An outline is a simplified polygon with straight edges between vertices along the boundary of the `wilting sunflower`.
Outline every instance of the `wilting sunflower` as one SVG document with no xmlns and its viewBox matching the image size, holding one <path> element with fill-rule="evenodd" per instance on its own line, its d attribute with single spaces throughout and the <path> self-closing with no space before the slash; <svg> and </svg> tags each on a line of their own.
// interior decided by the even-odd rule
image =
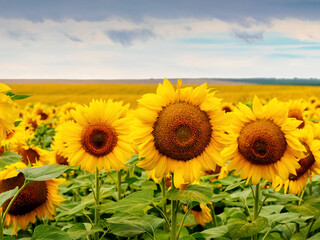
<svg viewBox="0 0 320 240">
<path fill-rule="evenodd" d="M 53 217 L 56 213 L 55 207 L 60 205 L 60 201 L 64 201 L 64 198 L 58 195 L 59 188 L 57 186 L 65 181 L 57 178 L 45 181 L 35 181 L 30 183 L 22 190 L 13 203 L 7 214 L 5 221 L 5 225 L 8 226 L 13 222 L 13 234 L 16 234 L 18 225 L 24 230 L 30 222 L 34 223 L 37 217 L 40 219 L 46 217 L 53 221 Z M 0 193 L 13 189 L 17 186 L 20 188 L 23 184 L 25 179 L 22 173 L 15 170 L 28 167 L 19 161 L 18 163 L 7 166 L 6 169 L 0 172 Z M 11 199 L 9 199 L 0 209 L 0 213 L 3 214 L 7 207 Z"/>
<path fill-rule="evenodd" d="M 239 102 L 239 109 L 235 108 L 232 118 L 232 127 L 234 139 L 232 144 L 223 150 L 222 155 L 226 161 L 231 160 L 228 166 L 229 171 L 235 169 L 237 173 L 241 172 L 240 177 L 247 180 L 247 184 L 252 179 L 252 184 L 258 184 L 261 178 L 268 180 L 272 180 L 274 175 L 278 175 L 284 180 L 288 179 L 290 173 L 296 175 L 296 169 L 300 167 L 298 160 L 304 156 L 303 152 L 305 148 L 298 139 L 298 131 L 297 127 L 301 122 L 293 118 L 288 118 L 288 109 L 284 103 L 279 103 L 275 97 L 263 107 L 256 95 L 253 100 L 253 105 L 252 109 Z"/>
<path fill-rule="evenodd" d="M 193 214 L 196 223 L 200 224 L 203 226 L 204 226 L 211 221 L 212 221 L 211 211 L 206 205 L 200 204 L 195 206 L 189 212 Z M 187 206 L 185 206 L 184 209 L 185 213 L 187 210 Z"/>
<path fill-rule="evenodd" d="M 133 130 L 134 142 L 142 159 L 138 164 L 138 166 L 148 171 L 154 170 L 154 174 L 156 178 L 160 178 L 169 173 L 174 173 L 174 184 L 177 188 L 183 183 L 191 183 L 198 180 L 203 171 L 217 168 L 215 164 L 224 165 L 220 153 L 228 139 L 225 130 L 227 125 L 225 113 L 221 109 L 221 102 L 219 98 L 214 97 L 214 93 L 204 84 L 195 88 L 189 87 L 180 89 L 182 83 L 179 78 L 176 91 L 167 79 L 164 79 L 163 84 L 159 84 L 156 94 L 151 93 L 143 95 L 139 101 L 139 107 L 136 111 L 136 121 Z"/>
<path fill-rule="evenodd" d="M 307 184 L 308 179 L 312 180 L 311 179 L 311 174 L 313 173 L 320 174 L 320 140 L 314 140 L 313 129 L 309 127 L 300 130 L 300 137 L 299 139 L 305 147 L 307 152 L 305 157 L 299 160 L 300 167 L 296 170 L 296 174 L 290 174 L 288 179 L 285 181 L 278 177 L 273 180 L 273 186 L 277 191 L 284 187 L 284 194 L 288 191 L 293 194 L 300 194 L 303 189 Z"/>
<path fill-rule="evenodd" d="M 133 154 L 133 150 L 129 136 L 129 129 L 131 125 L 131 120 L 127 116 L 129 105 L 122 106 L 122 102 L 114 102 L 111 100 L 106 101 L 100 100 L 93 100 L 89 106 L 78 105 L 75 110 L 71 111 L 72 117 L 76 122 L 70 121 L 63 124 L 58 128 L 57 133 L 55 137 L 57 149 L 63 152 L 63 156 L 68 158 L 70 165 L 81 165 L 81 170 L 85 169 L 92 174 L 97 167 L 100 172 L 103 168 L 106 172 L 110 172 L 110 166 L 117 171 L 121 170 L 126 162 Z"/>
</svg>

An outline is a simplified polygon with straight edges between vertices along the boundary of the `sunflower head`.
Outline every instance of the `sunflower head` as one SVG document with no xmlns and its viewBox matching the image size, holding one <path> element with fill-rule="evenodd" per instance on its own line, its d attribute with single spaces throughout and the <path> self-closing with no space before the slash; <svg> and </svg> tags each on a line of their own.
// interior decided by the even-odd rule
<svg viewBox="0 0 320 240">
<path fill-rule="evenodd" d="M 216 168 L 216 164 L 223 165 L 220 152 L 227 142 L 228 135 L 224 133 L 227 126 L 225 113 L 221 109 L 221 100 L 215 97 L 213 92 L 204 84 L 195 88 L 189 87 L 181 88 L 182 80 L 178 80 L 176 91 L 166 78 L 163 83 L 159 85 L 155 94 L 150 93 L 144 95 L 138 100 L 139 106 L 135 113 L 136 117 L 136 121 L 133 130 L 134 143 L 137 148 L 140 156 L 144 159 L 137 164 L 148 171 L 154 170 L 154 174 L 156 178 L 161 178 L 169 173 L 174 173 L 174 186 L 179 187 L 183 182 L 191 183 L 198 179 L 202 173 L 202 170 L 210 170 Z"/>
<path fill-rule="evenodd" d="M 195 206 L 190 210 L 190 213 L 194 216 L 195 222 L 203 226 L 204 226 L 208 223 L 212 221 L 211 211 L 206 205 L 202 204 L 199 204 Z M 187 206 L 186 207 L 185 205 L 184 210 L 187 211 Z"/>
<path fill-rule="evenodd" d="M 97 167 L 100 171 L 104 168 L 107 172 L 111 171 L 109 166 L 118 171 L 124 167 L 124 163 L 129 159 L 133 152 L 129 135 L 129 130 L 131 121 L 127 114 L 129 105 L 122 106 L 122 102 L 104 101 L 93 100 L 89 106 L 78 105 L 75 110 L 71 111 L 72 118 L 76 121 L 69 121 L 61 125 L 57 129 L 57 133 L 55 137 L 55 146 L 59 154 L 68 159 L 69 165 L 81 165 L 81 169 L 85 169 L 89 172 L 93 172 Z"/>
<path fill-rule="evenodd" d="M 240 176 L 248 181 L 251 179 L 253 184 L 257 184 L 261 178 L 271 181 L 274 175 L 279 175 L 284 179 L 288 178 L 290 173 L 295 173 L 295 169 L 299 166 L 298 159 L 304 156 L 305 147 L 298 141 L 298 131 L 296 128 L 301 122 L 293 118 L 288 118 L 288 109 L 284 104 L 277 101 L 277 99 L 273 99 L 263 106 L 257 97 L 254 97 L 253 102 L 252 109 L 239 102 L 239 108 L 235 108 L 232 121 L 232 126 L 234 141 L 231 145 L 223 150 L 223 155 L 226 161 L 231 160 L 228 166 L 229 170 L 235 169 L 237 172 L 241 172 Z"/>
<path fill-rule="evenodd" d="M 310 179 L 312 173 L 318 173 L 320 169 L 320 141 L 314 139 L 313 131 L 312 127 L 308 126 L 300 130 L 300 135 L 299 140 L 305 148 L 305 156 L 299 159 L 299 163 L 300 167 L 296 168 L 296 173 L 290 173 L 288 179 L 283 179 L 279 177 L 275 177 L 272 184 L 274 188 L 278 191 L 283 187 L 285 193 L 288 191 L 293 194 L 300 194 L 303 189 L 307 184 L 308 179 Z"/>
<path fill-rule="evenodd" d="M 34 223 L 37 217 L 40 219 L 46 217 L 53 220 L 52 215 L 56 214 L 55 207 L 60 205 L 60 202 L 65 199 L 58 195 L 59 188 L 57 184 L 61 184 L 64 180 L 51 179 L 46 181 L 35 181 L 30 183 L 22 190 L 14 201 L 9 210 L 5 220 L 5 225 L 8 226 L 13 222 L 13 234 L 17 233 L 17 228 L 18 224 L 24 230 L 30 222 Z M 0 193 L 13 189 L 18 186 L 19 188 L 25 183 L 25 179 L 22 173 L 16 170 L 28 167 L 23 162 L 19 162 L 7 166 L 4 170 L 0 172 Z M 0 209 L 1 215 L 6 209 L 11 199 L 8 199 Z"/>
</svg>

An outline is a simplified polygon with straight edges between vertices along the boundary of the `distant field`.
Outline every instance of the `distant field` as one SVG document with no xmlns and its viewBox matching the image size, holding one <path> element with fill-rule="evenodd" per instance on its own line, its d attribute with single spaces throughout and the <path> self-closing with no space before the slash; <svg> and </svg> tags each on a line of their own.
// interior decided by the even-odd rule
<svg viewBox="0 0 320 240">
<path fill-rule="evenodd" d="M 157 87 L 155 84 L 76 84 L 8 84 L 16 94 L 30 94 L 33 96 L 24 100 L 19 100 L 19 105 L 24 105 L 30 102 L 39 102 L 54 105 L 60 105 L 69 102 L 75 102 L 83 104 L 88 104 L 93 98 L 98 99 L 105 99 L 112 98 L 117 101 L 121 100 L 125 103 L 130 103 L 132 108 L 137 107 L 137 101 L 144 93 L 154 93 Z M 208 85 L 212 88 L 217 91 L 216 96 L 223 99 L 224 101 L 236 103 L 240 101 L 244 102 L 252 100 L 253 96 L 256 95 L 261 98 L 269 99 L 273 97 L 277 97 L 281 100 L 285 101 L 291 99 L 295 99 L 300 98 L 307 99 L 312 96 L 320 96 L 320 87 L 312 86 L 297 86 L 275 85 Z"/>
</svg>

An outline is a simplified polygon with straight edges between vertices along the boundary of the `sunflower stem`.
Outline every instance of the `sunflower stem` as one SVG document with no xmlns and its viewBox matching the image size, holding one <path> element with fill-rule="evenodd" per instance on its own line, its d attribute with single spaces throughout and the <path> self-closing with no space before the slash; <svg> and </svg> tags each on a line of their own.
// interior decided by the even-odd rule
<svg viewBox="0 0 320 240">
<path fill-rule="evenodd" d="M 98 227 L 100 218 L 99 208 L 100 202 L 100 184 L 99 171 L 96 167 L 95 174 L 95 204 L 96 202 L 95 211 L 94 226 L 97 227 Z M 99 232 L 95 232 L 94 238 L 95 240 L 99 240 Z"/>
<path fill-rule="evenodd" d="M 256 220 L 258 218 L 260 210 L 259 202 L 260 198 L 260 181 L 256 186 L 254 202 L 254 214 L 253 219 Z M 254 240 L 258 239 L 258 235 L 256 233 L 253 237 Z"/>
<path fill-rule="evenodd" d="M 212 222 L 214 227 L 217 227 L 217 220 L 215 212 L 215 207 L 213 202 L 210 202 L 209 205 L 211 212 L 212 218 Z"/>
<path fill-rule="evenodd" d="M 118 197 L 118 202 L 121 198 L 121 178 L 122 170 L 121 170 L 119 171 L 118 172 L 118 179 L 117 183 Z"/>
<path fill-rule="evenodd" d="M 164 202 L 162 209 L 162 210 L 166 217 L 167 213 L 166 202 L 167 201 L 166 196 L 166 177 L 163 177 L 161 181 L 160 187 L 162 192 L 162 198 Z M 169 228 L 168 222 L 167 221 L 164 225 L 164 231 L 167 232 L 168 232 Z"/>
<path fill-rule="evenodd" d="M 259 214 L 259 206 L 260 190 L 260 181 L 256 186 L 255 194 L 254 211 L 254 220 L 256 220 L 258 218 Z"/>
<path fill-rule="evenodd" d="M 171 227 L 170 240 L 176 240 L 176 236 L 177 220 L 177 214 L 178 202 L 179 204 L 178 200 L 171 200 Z M 171 178 L 171 186 L 173 190 L 175 188 L 174 183 L 174 177 L 172 173 Z"/>
<path fill-rule="evenodd" d="M 172 200 L 171 203 L 171 236 L 170 240 L 176 240 L 176 236 L 177 220 L 177 211 L 178 201 L 176 200 Z"/>
<path fill-rule="evenodd" d="M 28 184 L 32 181 L 29 181 L 25 180 L 23 185 L 21 186 L 17 192 L 13 197 L 7 207 L 3 215 L 2 224 L 3 225 L 4 225 L 7 214 L 9 211 L 13 203 L 22 190 L 28 185 L 26 184 Z"/>
<path fill-rule="evenodd" d="M 177 239 L 179 239 L 180 233 L 182 229 L 182 227 L 186 218 L 190 211 L 189 207 L 188 205 L 188 209 L 186 213 L 184 214 L 183 219 L 182 219 L 180 224 L 179 227 L 177 234 Z"/>
</svg>

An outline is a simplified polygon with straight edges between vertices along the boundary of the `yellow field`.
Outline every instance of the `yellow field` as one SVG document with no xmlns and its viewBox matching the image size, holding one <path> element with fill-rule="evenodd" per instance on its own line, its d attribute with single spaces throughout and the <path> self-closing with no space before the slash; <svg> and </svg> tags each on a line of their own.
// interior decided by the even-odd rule
<svg viewBox="0 0 320 240">
<path fill-rule="evenodd" d="M 98 99 L 105 99 L 112 98 L 117 101 L 123 100 L 126 103 L 130 103 L 132 108 L 137 107 L 137 101 L 144 93 L 154 93 L 158 85 L 128 84 L 48 84 L 9 84 L 15 94 L 31 94 L 32 97 L 22 100 L 16 102 L 22 106 L 31 102 L 39 102 L 51 105 L 60 105 L 69 102 L 75 102 L 83 104 L 88 104 L 93 98 Z M 254 95 L 256 95 L 260 98 L 269 99 L 273 97 L 277 97 L 280 100 L 286 101 L 290 99 L 297 99 L 299 98 L 308 99 L 312 96 L 320 97 L 320 87 L 304 86 L 263 85 L 212 85 L 210 87 L 217 91 L 216 96 L 223 99 L 224 101 L 236 103 L 240 101 L 245 102 L 251 101 Z"/>
</svg>

